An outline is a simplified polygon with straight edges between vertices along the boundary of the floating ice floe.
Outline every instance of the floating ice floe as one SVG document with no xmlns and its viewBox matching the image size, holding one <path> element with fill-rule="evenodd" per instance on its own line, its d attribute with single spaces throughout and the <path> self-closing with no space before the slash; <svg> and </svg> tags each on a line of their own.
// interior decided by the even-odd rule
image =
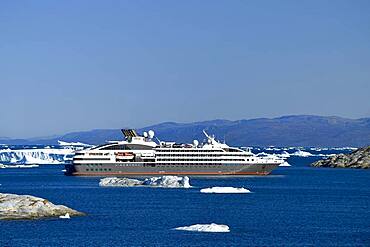
<svg viewBox="0 0 370 247">
<path fill-rule="evenodd" d="M 291 156 L 287 151 L 283 151 L 281 154 L 277 154 L 278 157 L 285 158 L 289 158 Z"/>
<path fill-rule="evenodd" d="M 175 188 L 190 188 L 191 186 L 189 182 L 189 178 L 187 176 L 183 177 L 173 176 L 160 176 L 162 177 L 157 177 L 147 178 L 144 180 L 133 179 L 129 178 L 125 178 L 109 177 L 101 179 L 99 183 L 99 186 L 108 187 L 124 187 L 145 186 L 152 187 Z"/>
<path fill-rule="evenodd" d="M 195 224 L 195 225 L 179 227 L 175 228 L 175 230 L 189 231 L 204 232 L 212 232 L 219 233 L 224 232 L 222 233 L 230 232 L 230 228 L 228 227 L 230 226 L 218 224 L 213 223 L 209 224 Z"/>
<path fill-rule="evenodd" d="M 70 215 L 71 214 L 67 213 L 64 215 L 59 216 L 59 218 L 64 219 L 70 219 Z"/>
<path fill-rule="evenodd" d="M 283 162 L 283 163 L 278 166 L 280 167 L 291 167 L 291 165 L 286 161 Z"/>
<path fill-rule="evenodd" d="M 271 154 L 263 152 L 256 154 L 258 157 L 262 157 L 272 159 L 285 159 L 290 157 L 290 154 L 289 153 L 284 151 L 280 154 L 274 154 L 276 153 Z"/>
<path fill-rule="evenodd" d="M 345 150 L 352 150 L 353 151 L 359 149 L 355 147 L 339 147 L 337 148 L 329 148 L 332 150 L 342 151 Z"/>
<path fill-rule="evenodd" d="M 225 193 L 223 194 L 230 193 L 250 193 L 251 191 L 247 189 L 243 188 L 227 187 L 213 187 L 209 188 L 205 188 L 200 190 L 201 193 Z"/>
<path fill-rule="evenodd" d="M 306 157 L 313 156 L 313 154 L 310 154 L 312 153 L 305 151 L 299 150 L 291 154 L 293 156 Z"/>
</svg>

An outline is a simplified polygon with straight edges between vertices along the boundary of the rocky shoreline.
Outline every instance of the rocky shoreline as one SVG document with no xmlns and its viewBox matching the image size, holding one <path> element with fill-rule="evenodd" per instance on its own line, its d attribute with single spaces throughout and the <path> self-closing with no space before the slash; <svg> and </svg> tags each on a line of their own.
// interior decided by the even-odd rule
<svg viewBox="0 0 370 247">
<path fill-rule="evenodd" d="M 370 146 L 362 148 L 361 148 L 349 154 L 338 154 L 326 159 L 320 160 L 315 162 L 311 164 L 311 166 L 316 167 L 322 167 L 343 168 L 348 168 L 369 169 L 370 167 Z"/>
<path fill-rule="evenodd" d="M 70 216 L 81 216 L 85 215 L 85 214 L 72 209 L 62 205 L 56 205 L 52 203 L 45 199 L 33 196 L 27 195 L 21 195 L 0 193 L 0 220 L 15 220 L 34 219 L 38 219 L 50 217 L 58 217 L 67 215 Z"/>
</svg>

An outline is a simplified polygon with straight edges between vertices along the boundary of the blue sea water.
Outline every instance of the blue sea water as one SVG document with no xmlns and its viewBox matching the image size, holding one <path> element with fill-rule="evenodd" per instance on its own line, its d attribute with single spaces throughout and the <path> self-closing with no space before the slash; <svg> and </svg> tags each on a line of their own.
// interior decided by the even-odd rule
<svg viewBox="0 0 370 247">
<path fill-rule="evenodd" d="M 370 246 L 370 170 L 319 168 L 307 167 L 316 157 L 292 157 L 288 160 L 292 167 L 279 167 L 269 176 L 257 177 L 191 178 L 190 182 L 194 187 L 189 189 L 139 188 L 104 188 L 98 186 L 99 178 L 65 177 L 61 171 L 64 166 L 56 165 L 52 166 L 44 165 L 34 169 L 0 169 L 0 193 L 29 194 L 45 198 L 56 204 L 63 204 L 88 214 L 84 217 L 74 217 L 69 220 L 51 219 L 28 221 L 0 221 L 0 246 Z M 230 227 L 230 233 L 210 233 L 178 231 L 173 228 L 200 223 L 210 223 L 225 224 Z M 202 187 L 223 186 L 244 187 L 254 192 L 247 194 L 205 194 L 198 192 Z"/>
</svg>

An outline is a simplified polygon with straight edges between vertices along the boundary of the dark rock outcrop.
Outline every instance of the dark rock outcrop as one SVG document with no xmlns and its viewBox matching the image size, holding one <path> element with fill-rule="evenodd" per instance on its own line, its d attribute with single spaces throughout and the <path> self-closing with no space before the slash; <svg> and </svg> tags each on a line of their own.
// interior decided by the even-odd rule
<svg viewBox="0 0 370 247">
<path fill-rule="evenodd" d="M 368 147 L 361 148 L 349 154 L 339 154 L 326 159 L 320 160 L 315 162 L 311 164 L 311 166 L 316 167 L 331 167 L 336 168 L 334 167 L 343 168 L 359 168 L 366 169 L 370 168 L 370 146 Z"/>
</svg>

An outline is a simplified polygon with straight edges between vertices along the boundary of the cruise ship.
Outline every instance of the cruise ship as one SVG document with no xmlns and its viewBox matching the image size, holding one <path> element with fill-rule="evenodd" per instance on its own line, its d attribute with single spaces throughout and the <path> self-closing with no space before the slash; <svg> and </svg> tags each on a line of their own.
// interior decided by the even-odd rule
<svg viewBox="0 0 370 247">
<path fill-rule="evenodd" d="M 285 161 L 277 158 L 258 157 L 248 150 L 228 146 L 227 144 L 216 140 L 214 136 L 208 134 L 204 130 L 205 140 L 202 144 L 195 140 L 190 144 L 160 141 L 151 130 L 140 135 L 133 129 L 126 129 L 121 131 L 126 139 L 122 141 L 111 141 L 102 145 L 80 151 L 76 151 L 71 164 L 66 164 L 66 175 L 85 176 L 141 176 L 164 175 L 211 176 L 242 175 L 267 175 L 275 168 Z"/>
</svg>

